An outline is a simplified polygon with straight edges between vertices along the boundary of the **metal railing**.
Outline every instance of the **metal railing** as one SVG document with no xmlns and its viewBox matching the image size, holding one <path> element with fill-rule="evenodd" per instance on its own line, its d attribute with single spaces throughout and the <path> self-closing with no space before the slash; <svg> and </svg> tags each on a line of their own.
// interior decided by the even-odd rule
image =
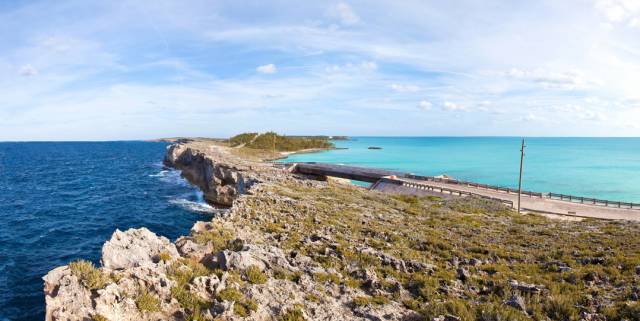
<svg viewBox="0 0 640 321">
<path fill-rule="evenodd" d="M 527 191 L 523 190 L 522 195 L 531 197 L 544 198 L 582 204 L 629 209 L 640 210 L 640 203 L 636 203 L 616 201 L 605 200 L 558 193 L 544 193 Z M 452 179 L 429 176 L 424 176 L 409 174 L 407 174 L 403 177 L 412 179 L 436 182 L 473 187 L 509 193 L 517 194 L 519 190 L 511 188 L 491 185 Z"/>
<path fill-rule="evenodd" d="M 596 205 L 608 207 L 626 208 L 631 209 L 636 209 L 640 210 L 640 204 L 636 203 L 625 202 L 604 200 L 594 198 L 590 198 L 571 195 L 554 193 L 548 193 L 548 198 L 553 199 L 575 203 Z"/>
<path fill-rule="evenodd" d="M 519 190 L 511 188 L 478 183 L 459 180 L 454 179 L 442 178 L 430 176 L 422 176 L 410 174 L 407 174 L 403 177 L 412 179 L 429 181 L 445 183 L 457 185 L 462 185 L 472 187 L 480 188 L 497 191 L 517 194 Z M 535 197 L 542 198 L 545 196 L 544 193 L 528 191 L 523 190 L 521 194 L 531 197 Z"/>
<path fill-rule="evenodd" d="M 416 183 L 401 181 L 390 181 L 395 183 L 399 183 L 403 186 L 405 186 L 416 189 L 432 191 L 444 194 L 447 193 L 451 195 L 466 196 L 473 196 L 485 199 L 487 199 L 503 203 L 513 208 L 513 201 L 502 199 L 465 191 L 447 188 L 443 187 L 424 184 Z"/>
</svg>

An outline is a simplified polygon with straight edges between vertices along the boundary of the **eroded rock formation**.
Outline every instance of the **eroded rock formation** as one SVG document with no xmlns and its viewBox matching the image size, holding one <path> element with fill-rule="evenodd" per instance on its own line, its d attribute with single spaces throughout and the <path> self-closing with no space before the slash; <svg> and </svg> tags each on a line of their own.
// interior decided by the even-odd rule
<svg viewBox="0 0 640 321">
<path fill-rule="evenodd" d="M 173 167 L 181 170 L 183 175 L 188 181 L 197 186 L 202 190 L 206 201 L 216 205 L 227 206 L 231 206 L 234 199 L 247 190 L 257 180 L 249 173 L 249 168 L 238 159 L 234 159 L 230 157 L 224 159 L 215 154 L 207 153 L 191 147 L 187 144 L 173 144 L 168 147 L 167 153 L 164 162 L 165 166 Z"/>
</svg>

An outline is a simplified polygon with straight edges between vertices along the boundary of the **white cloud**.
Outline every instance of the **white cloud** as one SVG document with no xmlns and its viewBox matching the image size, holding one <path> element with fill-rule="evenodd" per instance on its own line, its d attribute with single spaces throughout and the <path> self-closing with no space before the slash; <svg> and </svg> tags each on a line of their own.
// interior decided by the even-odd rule
<svg viewBox="0 0 640 321">
<path fill-rule="evenodd" d="M 368 61 L 364 61 L 359 63 L 348 63 L 341 65 L 331 65 L 324 68 L 325 72 L 330 73 L 347 73 L 351 74 L 355 73 L 370 72 L 376 71 L 378 67 L 376 62 Z"/>
<path fill-rule="evenodd" d="M 596 9 L 611 23 L 621 23 L 628 22 L 628 26 L 635 27 L 638 23 L 638 19 L 640 16 L 640 1 L 636 0 L 598 0 L 595 5 Z"/>
<path fill-rule="evenodd" d="M 339 3 L 329 8 L 329 15 L 334 18 L 339 20 L 341 24 L 346 25 L 352 25 L 356 24 L 360 22 L 360 18 L 347 3 Z"/>
<path fill-rule="evenodd" d="M 420 91 L 420 87 L 415 85 L 405 84 L 397 84 L 395 83 L 390 85 L 390 88 L 395 91 L 404 93 L 407 92 L 416 92 Z"/>
<path fill-rule="evenodd" d="M 423 110 L 427 110 L 431 109 L 432 105 L 432 103 L 426 100 L 423 100 L 419 102 L 418 107 Z"/>
<path fill-rule="evenodd" d="M 38 74 L 38 70 L 36 68 L 29 64 L 22 66 L 19 71 L 20 75 L 27 77 L 34 76 Z"/>
<path fill-rule="evenodd" d="M 449 111 L 466 111 L 467 109 L 467 108 L 459 104 L 454 103 L 449 101 L 445 101 L 443 104 L 443 109 Z"/>
<path fill-rule="evenodd" d="M 578 71 L 556 72 L 542 69 L 526 70 L 513 68 L 506 73 L 509 78 L 522 81 L 533 83 L 547 89 L 559 89 L 568 90 L 583 89 L 603 85 L 600 80 L 586 76 L 584 73 Z"/>
<path fill-rule="evenodd" d="M 520 118 L 520 121 L 529 122 L 537 121 L 541 121 L 544 119 L 539 116 L 535 114 L 531 113 L 527 113 L 526 115 Z"/>
<path fill-rule="evenodd" d="M 263 74 L 272 74 L 277 72 L 277 69 L 275 65 L 273 64 L 268 64 L 266 65 L 257 66 L 256 71 Z"/>
</svg>

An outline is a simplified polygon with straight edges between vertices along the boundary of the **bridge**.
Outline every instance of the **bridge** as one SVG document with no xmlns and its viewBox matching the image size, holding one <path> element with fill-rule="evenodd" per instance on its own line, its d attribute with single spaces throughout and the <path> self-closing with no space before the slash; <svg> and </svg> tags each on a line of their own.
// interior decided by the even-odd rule
<svg viewBox="0 0 640 321">
<path fill-rule="evenodd" d="M 302 174 L 323 177 L 335 177 L 372 183 L 369 189 L 388 193 L 409 194 L 418 196 L 433 195 L 448 197 L 461 197 L 472 196 L 499 201 L 511 207 L 517 202 L 517 189 L 502 187 L 431 176 L 419 176 L 401 172 L 345 165 L 318 163 L 290 163 L 286 165 L 291 171 Z M 610 201 L 560 194 L 522 191 L 521 204 L 524 211 L 581 218 L 615 219 L 640 221 L 640 204 L 634 203 Z"/>
<path fill-rule="evenodd" d="M 369 168 L 334 164 L 316 163 L 296 163 L 294 164 L 289 164 L 295 167 L 295 172 L 308 175 L 323 176 L 335 177 L 366 182 L 371 183 L 375 183 L 384 177 L 393 176 L 401 176 L 405 173 Z"/>
</svg>

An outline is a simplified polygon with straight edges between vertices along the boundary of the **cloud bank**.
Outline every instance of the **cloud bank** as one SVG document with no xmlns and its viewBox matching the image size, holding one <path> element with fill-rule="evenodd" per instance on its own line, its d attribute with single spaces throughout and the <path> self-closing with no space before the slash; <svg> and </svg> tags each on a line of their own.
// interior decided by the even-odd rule
<svg viewBox="0 0 640 321">
<path fill-rule="evenodd" d="M 165 136 L 224 136 L 247 130 L 275 130 L 287 134 L 405 135 L 467 135 L 638 136 L 640 115 L 640 41 L 640 3 L 636 0 L 583 0 L 522 2 L 498 1 L 489 5 L 475 1 L 451 3 L 439 1 L 387 1 L 308 3 L 302 5 L 284 0 L 276 3 L 194 0 L 86 2 L 78 0 L 12 2 L 0 6 L 0 90 L 0 140 L 80 140 L 138 139 Z"/>
</svg>

